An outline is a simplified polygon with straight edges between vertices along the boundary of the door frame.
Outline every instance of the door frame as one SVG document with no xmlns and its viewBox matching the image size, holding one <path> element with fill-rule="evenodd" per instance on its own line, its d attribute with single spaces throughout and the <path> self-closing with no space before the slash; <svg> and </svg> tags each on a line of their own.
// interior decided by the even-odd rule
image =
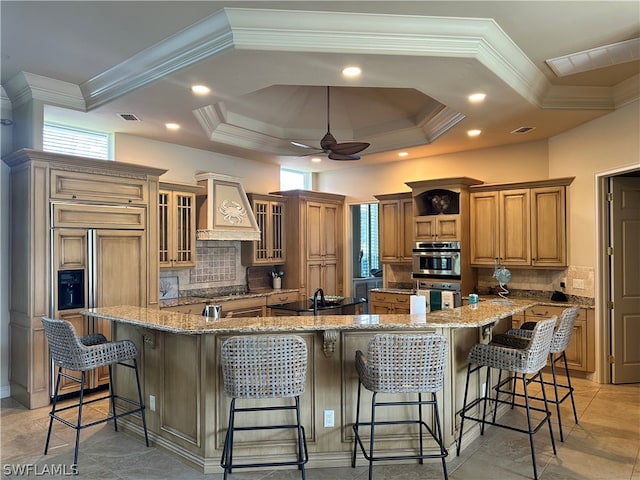
<svg viewBox="0 0 640 480">
<path fill-rule="evenodd" d="M 609 257 L 607 253 L 610 217 L 607 198 L 609 178 L 631 172 L 640 170 L 640 167 L 636 164 L 596 173 L 595 178 L 596 231 L 595 305 L 595 335 L 596 343 L 595 362 L 596 368 L 594 380 L 599 383 L 611 384 L 612 379 L 609 358 L 611 351 L 611 337 L 610 312 L 607 306 L 611 284 L 608 272 Z"/>
</svg>

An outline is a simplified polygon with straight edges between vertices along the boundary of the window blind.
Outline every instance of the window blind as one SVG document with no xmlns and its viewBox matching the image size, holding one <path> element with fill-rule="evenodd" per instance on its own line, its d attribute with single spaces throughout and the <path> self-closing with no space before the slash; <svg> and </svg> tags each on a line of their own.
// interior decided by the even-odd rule
<svg viewBox="0 0 640 480">
<path fill-rule="evenodd" d="M 45 123 L 43 131 L 43 150 L 49 152 L 89 157 L 99 159 L 110 160 L 110 135 L 106 133 L 79 129 L 66 126 Z"/>
</svg>

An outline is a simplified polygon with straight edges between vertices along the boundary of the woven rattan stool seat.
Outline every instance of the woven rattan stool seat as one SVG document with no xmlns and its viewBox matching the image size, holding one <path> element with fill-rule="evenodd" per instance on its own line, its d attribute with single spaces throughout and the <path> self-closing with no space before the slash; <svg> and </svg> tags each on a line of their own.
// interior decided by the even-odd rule
<svg viewBox="0 0 640 480">
<path fill-rule="evenodd" d="M 149 446 L 144 407 L 137 365 L 137 346 L 130 340 L 109 342 L 103 334 L 95 334 L 79 337 L 71 323 L 65 320 L 59 320 L 43 317 L 42 322 L 53 362 L 57 368 L 56 383 L 44 452 L 47 455 L 53 423 L 56 420 L 76 430 L 76 437 L 74 453 L 74 466 L 78 464 L 80 433 L 81 429 L 110 421 L 114 421 L 114 428 L 117 432 L 117 419 L 125 415 L 140 414 L 145 436 L 146 445 Z M 112 365 L 120 365 L 134 369 L 137 383 L 138 397 L 137 401 L 132 400 L 116 395 L 113 383 Z M 84 402 L 84 394 L 86 373 L 103 366 L 109 366 L 109 395 Z M 62 377 L 80 383 L 79 402 L 62 408 L 57 407 L 60 382 Z M 109 398 L 111 410 L 106 418 L 82 424 L 82 410 L 84 405 L 100 401 Z M 76 423 L 72 423 L 59 415 L 60 412 L 76 408 L 78 410 Z M 116 413 L 116 405 L 127 404 L 132 407 L 121 413 Z M 62 369 L 80 372 L 79 378 Z"/>
<path fill-rule="evenodd" d="M 231 337 L 223 342 L 221 350 L 221 362 L 225 393 L 231 400 L 229 415 L 229 423 L 225 439 L 221 461 L 221 465 L 224 469 L 224 479 L 235 468 L 269 467 L 276 466 L 296 466 L 300 469 L 303 480 L 307 477 L 304 466 L 308 460 L 307 445 L 304 429 L 301 423 L 299 396 L 305 392 L 307 363 L 307 343 L 298 335 L 247 335 Z M 233 448 L 235 431 L 293 429 L 297 432 L 296 449 L 296 459 L 289 461 L 233 463 Z M 279 410 L 295 410 L 296 423 L 276 424 L 267 424 L 239 427 L 235 425 L 235 415 L 244 412 L 273 412 Z M 260 406 L 236 407 L 237 400 L 274 399 L 285 399 L 294 398 L 294 404 Z M 269 414 L 262 417 L 268 422 Z"/>
<path fill-rule="evenodd" d="M 570 307 L 563 310 L 553 335 L 549 351 L 549 361 L 552 372 L 552 382 L 544 382 L 545 385 L 552 385 L 554 390 L 554 397 L 547 401 L 555 404 L 558 423 L 560 440 L 564 441 L 560 404 L 569 397 L 571 401 L 575 423 L 578 424 L 578 419 L 568 365 L 566 357 L 566 350 L 571 340 L 575 323 L 581 307 Z M 526 342 L 530 340 L 537 322 L 526 322 L 518 329 L 512 329 L 502 335 L 496 336 L 491 343 L 505 345 L 516 342 Z M 566 384 L 562 383 L 558 380 L 556 369 L 556 361 L 564 361 Z M 559 389 L 563 389 L 564 394 L 560 396 Z M 530 397 L 539 400 L 543 400 L 539 397 Z"/>
<path fill-rule="evenodd" d="M 472 420 L 481 424 L 480 433 L 484 434 L 485 424 L 492 425 L 528 434 L 530 441 L 534 478 L 538 479 L 533 436 L 543 425 L 548 424 L 554 455 L 556 451 L 546 396 L 542 387 L 544 408 L 537 408 L 530 405 L 531 398 L 528 394 L 528 384 L 537 380 L 543 388 L 542 369 L 546 364 L 557 318 L 553 317 L 537 323 L 529 338 L 505 335 L 497 335 L 493 338 L 497 341 L 489 344 L 477 344 L 472 347 L 468 355 L 468 364 L 463 407 L 460 414 L 462 418 L 457 448 L 457 456 L 460 452 L 465 420 Z M 499 404 L 508 404 L 512 408 L 517 407 L 526 409 L 528 429 L 520 428 L 496 421 L 497 409 Z M 500 398 L 501 388 L 506 383 L 501 380 L 503 371 L 512 372 L 522 379 L 524 404 L 514 403 L 513 389 L 515 385 L 514 377 L 509 377 L 509 383 L 512 387 L 508 401 Z M 479 372 L 482 368 L 486 369 L 486 392 L 480 397 L 467 403 L 471 373 Z M 499 369 L 494 398 L 490 396 L 491 369 Z M 531 415 L 532 410 L 543 414 L 543 418 L 534 426 Z M 493 412 L 491 421 L 486 418 L 488 404 L 492 405 Z M 478 384 L 482 383 L 478 377 Z"/>
<path fill-rule="evenodd" d="M 360 351 L 356 352 L 355 365 L 359 376 L 356 418 L 353 428 L 355 439 L 351 466 L 356 467 L 356 455 L 358 445 L 369 464 L 369 480 L 373 475 L 373 462 L 380 461 L 416 459 L 423 463 L 424 459 L 441 459 L 446 480 L 447 476 L 445 457 L 449 454 L 444 447 L 436 392 L 440 391 L 443 386 L 448 350 L 448 344 L 444 336 L 433 334 L 377 334 L 370 340 L 366 355 Z M 374 454 L 374 443 L 376 427 L 402 424 L 419 426 L 419 450 L 416 454 L 390 455 L 383 456 Z M 408 406 L 417 405 L 417 420 L 376 421 L 376 407 Z M 362 386 L 373 393 L 371 403 L 371 422 L 360 422 L 360 403 Z M 377 397 L 378 393 L 387 394 L 417 394 L 417 400 L 406 400 L 378 402 Z M 435 441 L 437 447 L 433 453 L 424 453 L 423 430 L 427 431 Z M 429 405 L 433 406 L 434 429 L 423 421 L 422 405 Z M 368 451 L 363 445 L 360 429 L 362 426 L 370 427 L 370 437 Z M 431 394 L 431 400 L 423 400 L 422 393 Z"/>
</svg>

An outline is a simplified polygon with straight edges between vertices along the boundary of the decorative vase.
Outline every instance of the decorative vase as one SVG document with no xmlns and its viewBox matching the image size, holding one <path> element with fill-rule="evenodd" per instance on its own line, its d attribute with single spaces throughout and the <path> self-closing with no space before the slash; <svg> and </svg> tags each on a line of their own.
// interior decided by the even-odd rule
<svg viewBox="0 0 640 480">
<path fill-rule="evenodd" d="M 273 280 L 273 288 L 276 289 L 280 289 L 281 287 L 281 277 L 274 277 Z"/>
</svg>

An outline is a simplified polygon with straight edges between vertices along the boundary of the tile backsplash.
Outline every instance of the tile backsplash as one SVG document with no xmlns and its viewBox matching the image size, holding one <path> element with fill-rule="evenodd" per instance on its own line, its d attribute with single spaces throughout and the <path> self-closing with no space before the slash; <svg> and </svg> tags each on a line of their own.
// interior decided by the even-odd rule
<svg viewBox="0 0 640 480">
<path fill-rule="evenodd" d="M 178 276 L 179 282 L 179 296 L 199 296 L 206 292 L 230 292 L 235 293 L 247 290 L 246 269 L 241 263 L 241 241 L 196 241 L 196 266 L 192 268 L 172 269 L 161 269 L 161 277 Z"/>
</svg>

